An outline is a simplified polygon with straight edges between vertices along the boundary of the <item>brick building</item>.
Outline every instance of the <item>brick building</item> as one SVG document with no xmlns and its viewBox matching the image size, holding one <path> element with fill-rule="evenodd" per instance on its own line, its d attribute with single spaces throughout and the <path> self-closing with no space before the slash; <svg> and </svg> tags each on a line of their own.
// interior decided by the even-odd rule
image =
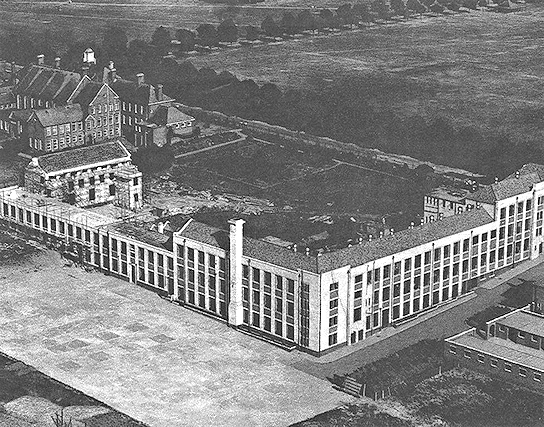
<svg viewBox="0 0 544 427">
<path fill-rule="evenodd" d="M 542 382 L 544 373 L 544 315 L 534 312 L 527 307 L 512 312 L 487 322 L 484 328 L 479 330 L 475 328 L 461 333 L 445 340 L 445 357 L 465 366 L 500 377 L 508 381 L 518 383 L 544 395 L 544 383 Z"/>
<path fill-rule="evenodd" d="M 170 145 L 174 139 L 192 134 L 194 118 L 184 113 L 174 106 L 160 106 L 154 112 L 149 120 L 139 121 L 136 125 L 135 141 L 137 146 L 148 146 L 153 144 L 161 147 L 165 145 Z"/>
<path fill-rule="evenodd" d="M 137 75 L 137 81 L 131 81 L 115 77 L 110 84 L 112 88 L 119 96 L 121 103 L 121 127 L 123 135 L 129 141 L 133 143 L 137 146 L 145 146 L 148 142 L 144 137 L 145 133 L 139 124 L 149 122 L 159 107 L 172 107 L 174 100 L 163 93 L 163 86 L 159 84 L 156 87 L 145 82 L 144 74 L 141 73 Z"/>
<path fill-rule="evenodd" d="M 61 200 L 69 204 L 81 207 L 109 203 L 113 203 L 124 208 L 135 210 L 142 206 L 142 174 L 131 163 L 130 154 L 120 142 L 114 141 L 64 151 L 35 157 L 25 169 L 24 174 L 24 187 L 30 192 L 43 195 Z"/>
<path fill-rule="evenodd" d="M 93 82 L 88 76 L 84 76 L 80 81 L 64 105 L 43 109 L 33 109 L 25 125 L 30 147 L 36 150 L 49 152 L 80 145 L 97 143 L 120 137 L 121 133 L 120 122 L 120 106 L 118 97 L 112 89 L 106 84 Z"/>
</svg>

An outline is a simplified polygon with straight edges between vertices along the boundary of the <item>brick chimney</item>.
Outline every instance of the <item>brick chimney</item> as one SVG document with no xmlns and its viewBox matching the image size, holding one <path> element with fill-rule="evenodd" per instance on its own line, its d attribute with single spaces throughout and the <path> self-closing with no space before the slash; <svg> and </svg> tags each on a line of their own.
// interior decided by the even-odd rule
<svg viewBox="0 0 544 427">
<path fill-rule="evenodd" d="M 39 54 L 41 55 L 37 55 L 37 65 L 44 65 L 44 60 L 45 58 L 43 54 Z"/>
<path fill-rule="evenodd" d="M 158 101 L 162 101 L 164 97 L 163 92 L 163 86 L 162 84 L 158 84 L 156 88 L 156 97 Z"/>
<path fill-rule="evenodd" d="M 242 263 L 243 251 L 243 226 L 245 222 L 243 219 L 232 219 L 228 221 L 230 226 L 229 239 L 229 245 L 230 249 L 229 254 L 230 280 L 230 300 L 228 308 L 228 323 L 233 326 L 237 326 L 242 325 L 243 321 L 242 283 L 243 271 Z"/>
<path fill-rule="evenodd" d="M 56 57 L 55 60 L 55 67 L 56 69 L 60 69 L 60 65 L 61 59 L 60 57 Z"/>
<path fill-rule="evenodd" d="M 145 82 L 145 77 L 144 73 L 139 73 L 136 75 L 137 79 L 138 86 L 140 86 L 144 84 Z"/>
</svg>

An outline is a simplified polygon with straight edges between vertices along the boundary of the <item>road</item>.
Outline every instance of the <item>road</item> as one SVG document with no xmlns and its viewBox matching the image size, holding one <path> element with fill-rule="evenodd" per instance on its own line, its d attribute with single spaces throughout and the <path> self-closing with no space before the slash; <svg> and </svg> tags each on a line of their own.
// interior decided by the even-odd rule
<svg viewBox="0 0 544 427">
<path fill-rule="evenodd" d="M 293 366 L 298 369 L 321 378 L 332 378 L 334 374 L 341 375 L 352 372 L 359 367 L 390 355 L 423 339 L 442 339 L 468 329 L 465 320 L 472 315 L 498 303 L 502 300 L 502 295 L 510 286 L 507 281 L 490 289 L 479 287 L 475 289 L 475 298 L 466 298 L 464 302 L 441 312 L 426 320 L 415 320 L 411 326 L 369 346 L 362 346 L 361 349 L 330 363 L 321 363 L 308 359 Z M 542 263 L 514 277 L 544 283 L 544 264 Z M 508 281 L 516 282 L 515 278 Z"/>
</svg>

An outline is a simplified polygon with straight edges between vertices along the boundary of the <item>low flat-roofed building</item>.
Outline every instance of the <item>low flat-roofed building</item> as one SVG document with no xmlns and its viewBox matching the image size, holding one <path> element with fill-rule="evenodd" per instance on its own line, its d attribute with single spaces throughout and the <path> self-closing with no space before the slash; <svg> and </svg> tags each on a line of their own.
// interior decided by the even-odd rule
<svg viewBox="0 0 544 427">
<path fill-rule="evenodd" d="M 474 369 L 483 371 L 511 382 L 519 383 L 544 395 L 544 384 L 542 380 L 544 373 L 544 315 L 531 311 L 527 306 L 487 322 L 484 328 L 473 328 L 445 340 L 445 357 L 451 359 L 460 364 Z"/>
</svg>

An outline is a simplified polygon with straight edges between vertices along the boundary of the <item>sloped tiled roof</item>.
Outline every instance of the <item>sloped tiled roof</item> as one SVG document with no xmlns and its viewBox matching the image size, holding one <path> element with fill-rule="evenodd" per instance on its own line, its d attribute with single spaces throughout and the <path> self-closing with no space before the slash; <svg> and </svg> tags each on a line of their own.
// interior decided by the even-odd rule
<svg viewBox="0 0 544 427">
<path fill-rule="evenodd" d="M 157 93 L 156 89 L 152 85 L 145 83 L 140 85 L 136 82 L 122 79 L 118 79 L 110 85 L 115 92 L 117 93 L 121 100 L 142 105 L 147 105 L 158 102 Z M 162 101 L 173 101 L 173 99 L 164 94 Z"/>
<path fill-rule="evenodd" d="M 404 230 L 388 236 L 328 253 L 325 253 L 318 257 L 318 271 L 323 272 L 333 270 L 348 265 L 356 266 L 385 257 L 452 235 L 490 223 L 494 220 L 485 209 L 475 209 L 455 215 L 411 229 Z"/>
<path fill-rule="evenodd" d="M 117 160 L 128 159 L 130 155 L 124 146 L 118 141 L 104 143 L 81 147 L 45 155 L 38 157 L 38 165 L 47 173 L 52 173 L 71 169 L 84 168 L 89 165 L 105 162 L 112 162 Z"/>
<path fill-rule="evenodd" d="M 81 78 L 79 74 L 59 69 L 55 69 L 47 66 L 29 65 L 19 71 L 18 76 L 19 81 L 14 90 L 15 93 L 50 100 L 56 103 L 65 103 Z"/>
<path fill-rule="evenodd" d="M 79 103 L 83 108 L 87 108 L 91 102 L 96 96 L 104 84 L 100 83 L 94 82 L 89 82 L 84 86 L 74 98 L 73 102 Z"/>
<path fill-rule="evenodd" d="M 515 174 L 519 172 L 520 176 L 536 173 L 541 181 L 544 181 L 544 165 L 542 165 L 534 163 L 527 163 L 529 164 L 524 164 L 518 171 L 513 173 L 507 177 L 507 179 L 511 178 L 515 178 Z"/>
<path fill-rule="evenodd" d="M 177 108 L 173 107 L 162 106 L 158 108 L 150 119 L 149 122 L 162 126 L 170 124 L 194 120 L 194 118 L 184 113 Z"/>
<path fill-rule="evenodd" d="M 542 181 L 538 173 L 530 172 L 531 173 L 520 174 L 519 178 L 513 177 L 509 177 L 494 184 L 483 187 L 474 193 L 467 195 L 467 199 L 479 202 L 492 204 L 499 200 L 503 200 L 517 195 L 525 193 L 531 190 L 533 185 Z"/>
<path fill-rule="evenodd" d="M 247 257 L 258 259 L 262 261 L 269 262 L 278 266 L 293 270 L 303 269 L 307 271 L 316 272 L 316 258 L 299 253 L 293 251 L 261 240 L 245 237 L 243 238 L 243 255 Z M 185 237 L 200 242 L 225 250 L 229 250 L 229 232 L 197 221 L 190 221 L 180 234 L 181 237 Z"/>
<path fill-rule="evenodd" d="M 157 231 L 150 230 L 143 224 L 139 224 L 127 222 L 122 222 L 109 225 L 105 228 L 109 230 L 158 248 L 170 250 L 172 249 L 172 239 L 167 235 L 160 233 Z"/>
<path fill-rule="evenodd" d="M 83 113 L 79 104 L 68 104 L 70 105 L 61 106 L 47 109 L 35 110 L 34 114 L 35 114 L 37 118 L 44 127 L 49 126 L 68 123 L 77 122 L 83 120 Z"/>
</svg>

